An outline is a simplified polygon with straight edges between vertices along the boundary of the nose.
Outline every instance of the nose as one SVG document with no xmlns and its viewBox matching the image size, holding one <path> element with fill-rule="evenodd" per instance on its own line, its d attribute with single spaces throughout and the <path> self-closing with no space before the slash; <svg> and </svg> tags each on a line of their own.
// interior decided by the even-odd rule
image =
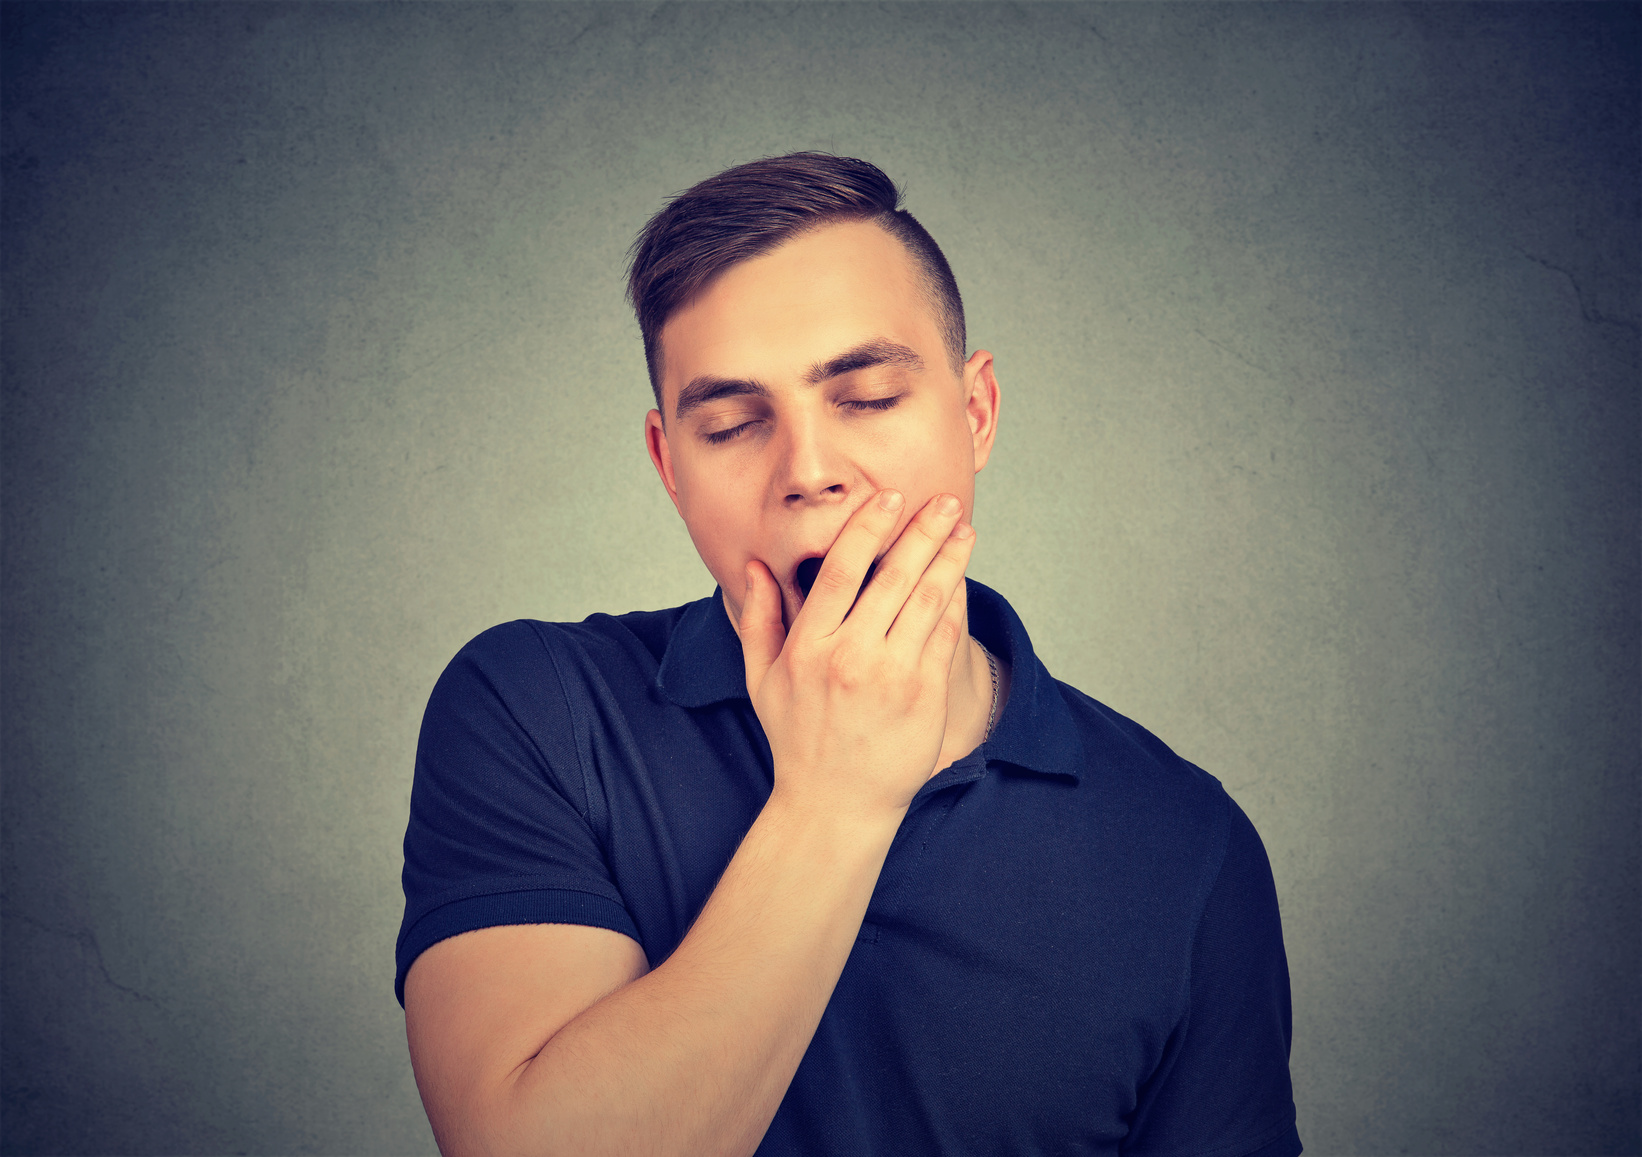
<svg viewBox="0 0 1642 1157">
<path fill-rule="evenodd" d="M 847 497 L 851 488 L 852 474 L 845 459 L 827 436 L 823 425 L 814 419 L 807 417 L 787 423 L 776 482 L 784 503 L 793 506 L 812 503 L 840 501 Z"/>
</svg>

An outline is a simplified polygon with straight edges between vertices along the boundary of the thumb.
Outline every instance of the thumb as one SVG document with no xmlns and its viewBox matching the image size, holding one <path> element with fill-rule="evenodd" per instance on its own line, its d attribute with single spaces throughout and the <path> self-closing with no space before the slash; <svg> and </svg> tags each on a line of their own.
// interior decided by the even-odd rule
<svg viewBox="0 0 1642 1157">
<path fill-rule="evenodd" d="M 736 627 L 742 646 L 749 696 L 753 695 L 780 653 L 785 640 L 779 586 L 765 565 L 753 559 L 746 567 L 747 586 L 742 602 L 741 621 Z"/>
</svg>

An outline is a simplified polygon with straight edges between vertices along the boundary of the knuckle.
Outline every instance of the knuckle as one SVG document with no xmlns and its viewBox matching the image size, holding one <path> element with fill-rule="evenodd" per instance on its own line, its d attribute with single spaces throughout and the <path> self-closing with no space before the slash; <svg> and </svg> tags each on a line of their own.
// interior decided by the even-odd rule
<svg viewBox="0 0 1642 1157">
<path fill-rule="evenodd" d="M 886 558 L 877 568 L 874 572 L 874 582 L 880 582 L 887 588 L 898 588 L 906 584 L 910 577 L 904 567 L 898 564 L 889 562 Z"/>
<path fill-rule="evenodd" d="M 827 656 L 826 667 L 829 681 L 847 688 L 857 685 L 861 677 L 861 665 L 854 647 L 838 646 Z"/>
<path fill-rule="evenodd" d="M 938 545 L 948 537 L 948 533 L 942 529 L 935 516 L 926 512 L 912 523 L 913 528 L 930 543 Z"/>
<path fill-rule="evenodd" d="M 911 600 L 916 609 L 923 611 L 936 611 L 942 609 L 946 600 L 945 594 L 933 583 L 924 582 L 918 585 L 911 596 Z"/>
<path fill-rule="evenodd" d="M 960 640 L 962 629 L 959 623 L 950 617 L 943 617 L 935 628 L 934 635 L 944 644 L 956 645 Z"/>
<path fill-rule="evenodd" d="M 844 567 L 836 563 L 828 562 L 823 565 L 817 575 L 814 585 L 820 587 L 828 593 L 837 593 L 843 590 L 849 583 L 849 579 Z"/>
</svg>

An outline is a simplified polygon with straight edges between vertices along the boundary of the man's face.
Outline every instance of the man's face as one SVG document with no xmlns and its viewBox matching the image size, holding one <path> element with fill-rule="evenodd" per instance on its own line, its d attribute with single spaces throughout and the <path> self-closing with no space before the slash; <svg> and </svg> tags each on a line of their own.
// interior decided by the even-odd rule
<svg viewBox="0 0 1642 1157">
<path fill-rule="evenodd" d="M 958 375 L 951 368 L 934 305 L 911 255 L 896 239 L 868 221 L 826 226 L 724 271 L 699 297 L 670 317 L 660 336 L 664 422 L 651 410 L 646 429 L 650 454 L 700 554 L 739 620 L 748 560 L 762 560 L 782 587 L 785 618 L 789 626 L 804 601 L 799 564 L 825 554 L 849 516 L 881 488 L 897 488 L 907 499 L 897 533 L 934 494 L 952 493 L 972 512 L 974 476 L 986 462 L 994 436 L 998 396 L 989 353 L 977 351 Z"/>
</svg>

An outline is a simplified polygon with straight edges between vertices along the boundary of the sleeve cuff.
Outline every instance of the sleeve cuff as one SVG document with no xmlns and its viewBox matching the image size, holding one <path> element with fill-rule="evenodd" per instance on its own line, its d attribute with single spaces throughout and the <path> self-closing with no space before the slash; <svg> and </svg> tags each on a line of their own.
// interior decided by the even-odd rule
<svg viewBox="0 0 1642 1157">
<path fill-rule="evenodd" d="M 402 937 L 396 952 L 395 996 L 403 1007 L 405 977 L 416 958 L 435 943 L 461 933 L 487 927 L 528 924 L 576 924 L 611 929 L 643 943 L 630 914 L 617 902 L 591 893 L 568 890 L 527 890 L 475 896 L 451 902 L 427 913 Z M 1274 1152 L 1270 1157 L 1285 1157 Z"/>
<path fill-rule="evenodd" d="M 1291 1123 L 1286 1129 L 1261 1147 L 1248 1153 L 1244 1157 L 1299 1157 L 1303 1149 L 1295 1124 Z"/>
</svg>

